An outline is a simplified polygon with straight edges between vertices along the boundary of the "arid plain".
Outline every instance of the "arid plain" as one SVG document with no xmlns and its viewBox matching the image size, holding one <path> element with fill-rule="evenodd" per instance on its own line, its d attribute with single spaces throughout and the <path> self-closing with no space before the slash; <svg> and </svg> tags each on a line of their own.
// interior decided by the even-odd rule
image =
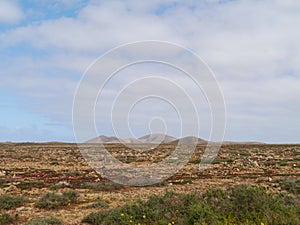
<svg viewBox="0 0 300 225">
<path fill-rule="evenodd" d="M 1 143 L 0 148 L 0 172 L 0 193 L 4 195 L 19 196 L 24 199 L 18 206 L 1 211 L 19 218 L 16 224 L 22 224 L 37 219 L 49 217 L 59 219 L 66 224 L 81 224 L 82 219 L 90 213 L 100 209 L 88 206 L 101 201 L 108 208 L 113 208 L 138 199 L 145 199 L 152 194 L 163 193 L 167 190 L 179 192 L 187 192 L 195 190 L 201 192 L 213 188 L 221 188 L 225 189 L 234 185 L 243 184 L 259 185 L 272 192 L 289 192 L 289 185 L 293 184 L 296 189 L 292 194 L 299 198 L 300 156 L 300 145 L 239 144 L 223 144 L 217 156 L 210 166 L 205 171 L 199 171 L 199 161 L 206 145 L 198 145 L 194 154 L 186 166 L 173 176 L 161 184 L 144 187 L 131 187 L 114 184 L 98 175 L 86 162 L 76 144 L 54 143 Z M 150 151 L 137 153 L 121 144 L 106 144 L 106 148 L 118 159 L 127 163 L 147 164 L 160 161 L 173 151 L 176 145 L 162 144 Z M 49 192 L 62 193 L 73 189 L 78 194 L 76 202 L 70 201 L 67 205 L 53 209 L 37 207 L 37 203 L 42 196 Z"/>
</svg>

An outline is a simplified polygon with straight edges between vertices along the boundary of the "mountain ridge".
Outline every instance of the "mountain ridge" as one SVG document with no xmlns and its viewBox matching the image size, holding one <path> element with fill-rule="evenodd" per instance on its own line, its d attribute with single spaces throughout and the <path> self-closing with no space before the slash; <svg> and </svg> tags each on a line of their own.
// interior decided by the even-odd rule
<svg viewBox="0 0 300 225">
<path fill-rule="evenodd" d="M 186 144 L 193 144 L 197 142 L 200 144 L 206 144 L 207 142 L 206 140 L 196 137 L 192 136 L 188 136 L 183 138 L 176 138 L 172 136 L 163 134 L 156 133 L 154 134 L 150 134 L 137 138 L 128 138 L 122 139 L 115 137 L 102 135 L 91 139 L 84 143 L 114 143 L 135 144 L 145 144 L 149 143 L 154 144 L 179 144 L 177 143 Z"/>
<path fill-rule="evenodd" d="M 163 134 L 155 133 L 154 134 L 150 134 L 137 138 L 127 138 L 123 139 L 112 136 L 108 136 L 102 135 L 91 139 L 85 142 L 86 143 L 113 143 L 134 144 L 180 144 L 187 145 L 202 144 L 206 144 L 209 142 L 206 140 L 198 137 L 192 136 L 188 136 L 180 138 L 176 138 L 172 136 Z M 221 143 L 224 144 L 264 144 L 266 143 L 252 141 L 254 142 L 243 142 L 225 141 Z"/>
</svg>

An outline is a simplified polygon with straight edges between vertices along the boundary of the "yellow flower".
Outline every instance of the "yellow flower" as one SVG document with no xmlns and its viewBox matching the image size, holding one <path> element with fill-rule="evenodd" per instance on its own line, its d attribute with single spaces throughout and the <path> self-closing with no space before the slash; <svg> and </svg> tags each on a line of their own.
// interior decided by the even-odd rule
<svg viewBox="0 0 300 225">
<path fill-rule="evenodd" d="M 265 225 L 262 221 L 261 224 L 261 225 Z"/>
<path fill-rule="evenodd" d="M 168 225 L 173 225 L 170 223 L 168 223 Z"/>
<path fill-rule="evenodd" d="M 134 216 L 130 216 L 130 219 L 134 218 L 132 217 Z"/>
<path fill-rule="evenodd" d="M 121 213 L 120 216 L 123 217 L 124 215 L 124 213 Z"/>
<path fill-rule="evenodd" d="M 175 224 L 174 220 L 173 222 L 172 220 L 172 224 Z"/>
<path fill-rule="evenodd" d="M 132 220 L 131 220 L 128 222 L 132 223 Z"/>
<path fill-rule="evenodd" d="M 139 222 L 138 225 L 141 225 Z"/>
<path fill-rule="evenodd" d="M 146 215 L 143 215 L 144 220 L 146 217 Z"/>
</svg>

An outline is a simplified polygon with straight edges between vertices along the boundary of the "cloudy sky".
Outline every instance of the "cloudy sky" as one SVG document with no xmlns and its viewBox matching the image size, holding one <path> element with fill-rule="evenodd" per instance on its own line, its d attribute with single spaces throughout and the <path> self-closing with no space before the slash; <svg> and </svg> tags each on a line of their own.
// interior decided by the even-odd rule
<svg viewBox="0 0 300 225">
<path fill-rule="evenodd" d="M 72 121 L 72 105 L 77 86 L 87 68 L 95 59 L 111 49 L 127 43 L 145 40 L 159 40 L 178 44 L 192 50 L 204 60 L 215 74 L 223 93 L 227 111 L 227 124 L 225 140 L 246 141 L 260 141 L 272 143 L 300 143 L 300 0 L 261 0 L 257 1 L 239 0 L 190 0 L 185 1 L 167 0 L 163 1 L 115 0 L 110 1 L 62 0 L 43 1 L 35 0 L 20 1 L 14 0 L 0 0 L 0 119 L 0 141 L 74 141 Z M 165 118 L 168 134 L 178 136 L 178 116 L 166 102 L 150 98 L 137 104 L 130 117 L 133 122 L 132 128 L 135 136 L 141 136 L 149 131 L 149 121 L 153 121 L 154 131 L 160 127 L 160 123 L 155 127 L 155 118 Z M 193 92 L 193 84 L 186 81 L 174 70 L 148 65 L 129 69 L 113 79 L 103 93 L 115 93 L 101 99 L 108 104 L 127 82 L 137 79 L 141 73 L 151 76 L 162 73 Z M 195 97 L 199 113 L 203 121 L 200 136 L 207 138 L 209 131 L 208 113 L 202 97 Z M 114 135 L 108 117 L 99 113 L 96 119 L 101 134 Z M 98 111 L 103 112 L 109 110 L 103 104 Z M 132 88 L 132 92 L 140 92 L 139 88 Z M 195 92 L 190 95 L 199 96 Z"/>
</svg>

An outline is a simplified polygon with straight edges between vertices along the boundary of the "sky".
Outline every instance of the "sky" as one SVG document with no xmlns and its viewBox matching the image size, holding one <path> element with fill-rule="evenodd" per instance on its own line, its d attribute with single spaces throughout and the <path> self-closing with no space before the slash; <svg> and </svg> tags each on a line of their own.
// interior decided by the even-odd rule
<svg viewBox="0 0 300 225">
<path fill-rule="evenodd" d="M 159 40 L 184 46 L 197 54 L 212 70 L 222 91 L 226 106 L 226 124 L 225 140 L 238 141 L 258 141 L 270 143 L 300 143 L 300 123 L 300 2 L 296 0 L 212 0 L 186 1 L 168 0 L 162 1 L 114 0 L 110 1 L 64 0 L 29 0 L 25 1 L 11 0 L 0 0 L 0 141 L 14 141 L 19 142 L 36 141 L 62 141 L 75 142 L 72 121 L 72 106 L 78 85 L 88 67 L 99 57 L 111 49 L 127 43 L 148 40 Z M 105 88 L 96 113 L 96 118 L 99 134 L 115 136 L 109 117 L 110 105 L 125 85 L 137 79 L 140 75 L 157 76 L 161 73 L 166 77 L 185 88 L 196 102 L 202 128 L 200 136 L 208 139 L 210 127 L 209 107 L 205 102 L 205 98 L 188 78 L 171 68 L 166 68 L 160 65 L 146 64 L 127 69 L 117 74 Z M 138 137 L 149 133 L 149 129 L 155 131 L 166 130 L 169 135 L 180 136 L 178 116 L 170 104 L 158 99 L 149 98 L 135 105 L 129 118 L 133 135 Z M 135 94 L 141 93 L 141 86 L 133 86 L 131 92 Z M 163 83 L 148 84 L 167 89 Z M 163 128 L 159 118 L 165 118 Z"/>
</svg>

